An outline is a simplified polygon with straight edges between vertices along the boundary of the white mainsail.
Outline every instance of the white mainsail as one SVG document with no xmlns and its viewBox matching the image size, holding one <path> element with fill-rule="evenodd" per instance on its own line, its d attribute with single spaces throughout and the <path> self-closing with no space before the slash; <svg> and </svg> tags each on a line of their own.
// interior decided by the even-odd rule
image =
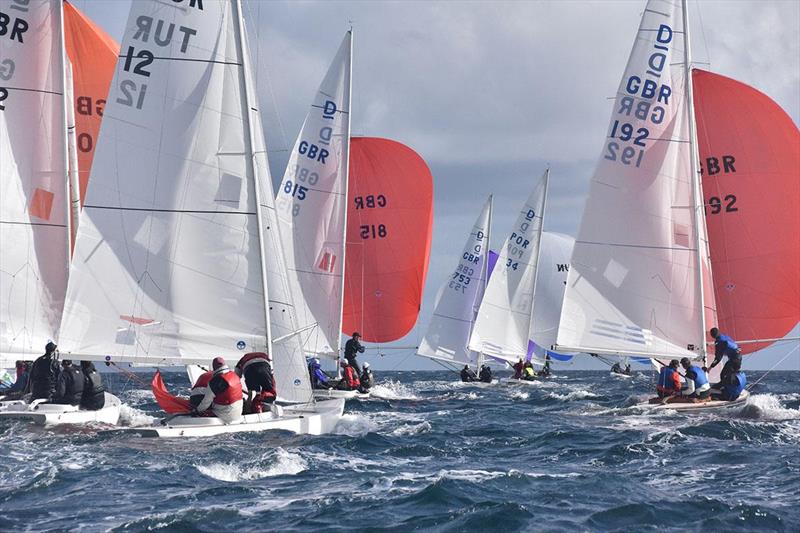
<svg viewBox="0 0 800 533">
<path fill-rule="evenodd" d="M 467 240 L 456 268 L 439 290 L 432 318 L 418 350 L 418 354 L 430 358 L 452 363 L 477 364 L 478 355 L 469 349 L 468 344 L 478 308 L 483 297 L 487 276 L 487 261 L 489 246 L 489 231 L 491 220 L 492 201 L 491 196 L 485 204 L 481 213 L 477 219 Z"/>
<path fill-rule="evenodd" d="M 8 18 L 4 35 L 0 39 L 0 362 L 6 363 L 15 359 L 30 359 L 43 353 L 45 344 L 58 335 L 67 283 L 69 260 L 69 207 L 66 119 L 65 56 L 61 0 L 33 0 L 27 3 L 2 0 L 0 10 Z"/>
<path fill-rule="evenodd" d="M 143 1 L 133 2 L 106 108 L 75 250 L 60 341 L 63 350 L 84 358 L 159 364 L 207 364 L 214 356 L 226 356 L 231 364 L 244 352 L 269 349 L 265 276 L 259 223 L 262 208 L 257 201 L 261 191 L 267 213 L 271 204 L 261 128 L 248 104 L 247 63 L 238 1 L 184 5 Z"/>
<path fill-rule="evenodd" d="M 573 253 L 557 339 L 557 350 L 654 357 L 697 357 L 705 337 L 702 324 L 702 285 L 700 276 L 698 242 L 706 240 L 692 173 L 692 155 L 686 62 L 684 13 L 678 0 L 650 0 L 646 7 L 614 105 L 605 145 L 593 178 Z"/>
<path fill-rule="evenodd" d="M 515 361 L 527 353 L 533 307 L 534 292 L 542 229 L 549 168 L 537 183 L 521 210 L 509 236 L 505 241 L 482 300 L 469 344 L 470 349 L 490 356 L 508 361 Z"/>
<path fill-rule="evenodd" d="M 347 195 L 348 163 L 350 131 L 350 91 L 352 47 L 352 32 L 348 31 L 317 93 L 292 151 L 283 180 L 277 193 L 278 220 L 297 307 L 297 318 L 306 354 L 337 357 L 341 334 Z"/>
<path fill-rule="evenodd" d="M 541 350 L 536 350 L 536 355 L 541 356 L 555 343 L 569 268 L 569 263 L 574 243 L 574 238 L 563 234 L 545 231 L 542 234 L 537 270 L 536 289 L 534 307 L 531 319 L 530 337 Z"/>
</svg>

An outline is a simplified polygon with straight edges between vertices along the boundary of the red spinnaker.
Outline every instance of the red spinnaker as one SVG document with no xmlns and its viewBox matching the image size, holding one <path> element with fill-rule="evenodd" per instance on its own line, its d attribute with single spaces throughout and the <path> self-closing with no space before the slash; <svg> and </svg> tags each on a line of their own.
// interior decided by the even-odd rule
<svg viewBox="0 0 800 533">
<path fill-rule="evenodd" d="M 413 327 L 418 317 L 430 254 L 433 200 L 432 176 L 426 163 L 415 151 L 400 143 L 382 138 L 353 138 L 351 142 L 349 178 L 346 263 L 343 317 L 343 332 L 348 335 L 357 330 L 367 342 L 390 342 L 405 336 Z"/>
<path fill-rule="evenodd" d="M 162 409 L 167 413 L 173 414 L 178 413 L 187 413 L 191 411 L 191 405 L 188 399 L 174 396 L 167 390 L 161 375 L 160 370 L 157 370 L 151 383 L 151 388 L 157 402 Z"/>
<path fill-rule="evenodd" d="M 119 44 L 70 3 L 64 1 L 64 21 L 66 50 L 73 70 L 73 86 L 77 139 L 77 147 L 81 204 L 85 197 L 93 156 L 100 128 L 103 111 L 119 54 Z"/>
<path fill-rule="evenodd" d="M 758 90 L 732 79 L 701 70 L 693 70 L 695 108 L 711 258 L 720 329 L 737 340 L 782 338 L 795 327 L 800 319 L 800 214 L 798 207 L 800 196 L 800 133 L 790 117 L 772 100 Z M 767 347 L 769 342 L 741 345 L 744 354 Z"/>
</svg>

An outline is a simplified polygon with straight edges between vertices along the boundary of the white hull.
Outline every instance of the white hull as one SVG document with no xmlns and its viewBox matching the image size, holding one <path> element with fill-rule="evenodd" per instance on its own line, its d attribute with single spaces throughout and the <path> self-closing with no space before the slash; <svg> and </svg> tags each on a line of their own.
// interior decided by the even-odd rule
<svg viewBox="0 0 800 533">
<path fill-rule="evenodd" d="M 720 409 L 736 407 L 740 407 L 747 403 L 749 396 L 749 392 L 745 390 L 741 394 L 736 400 L 732 401 L 714 400 L 706 402 L 696 403 L 678 403 L 656 404 L 643 403 L 638 405 L 649 408 L 663 410 L 665 409 L 681 411 L 691 411 L 693 412 L 711 409 Z"/>
<path fill-rule="evenodd" d="M 173 418 L 168 422 L 148 427 L 130 428 L 113 431 L 157 438 L 206 437 L 229 433 L 258 432 L 272 430 L 289 431 L 298 434 L 320 435 L 332 432 L 343 414 L 345 399 L 335 399 L 308 404 L 284 406 L 273 412 L 245 415 L 238 421 L 231 424 L 226 424 L 216 417 L 199 417 L 181 416 Z"/>
<path fill-rule="evenodd" d="M 120 414 L 120 399 L 106 391 L 105 396 L 105 406 L 98 410 L 80 410 L 78 406 L 35 402 L 29 404 L 22 402 L 13 402 L 5 408 L 0 408 L 0 420 L 15 419 L 29 420 L 38 425 L 52 425 L 102 423 L 112 425 L 117 425 Z"/>
<path fill-rule="evenodd" d="M 0 397 L 0 412 L 4 411 L 10 407 L 15 406 L 24 405 L 28 405 L 22 400 L 10 400 L 6 401 L 2 399 L 5 397 Z"/>
<path fill-rule="evenodd" d="M 320 389 L 314 389 L 313 393 L 315 399 L 319 400 L 338 399 L 354 399 L 365 400 L 370 398 L 370 393 L 361 393 L 357 390 L 347 391 L 348 390 Z"/>
<path fill-rule="evenodd" d="M 466 382 L 461 381 L 464 385 L 473 386 L 477 387 L 484 388 L 497 385 L 499 384 L 499 380 L 495 379 L 493 379 L 490 383 L 478 381 Z"/>
<path fill-rule="evenodd" d="M 631 375 L 618 373 L 614 372 L 610 372 L 611 377 L 613 377 L 623 379 L 630 379 L 633 377 L 631 373 Z"/>
<path fill-rule="evenodd" d="M 528 380 L 509 378 L 502 380 L 502 383 L 506 385 L 517 386 L 532 386 L 537 384 L 541 382 L 542 378 L 538 377 L 533 380 Z"/>
</svg>

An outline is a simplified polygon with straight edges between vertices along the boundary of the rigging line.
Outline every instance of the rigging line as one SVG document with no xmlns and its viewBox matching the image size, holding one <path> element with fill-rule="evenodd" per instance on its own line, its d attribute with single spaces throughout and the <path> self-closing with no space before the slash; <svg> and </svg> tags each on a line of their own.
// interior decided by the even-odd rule
<svg viewBox="0 0 800 533">
<path fill-rule="evenodd" d="M 696 2 L 696 9 L 698 16 L 699 23 L 707 60 L 706 62 L 701 62 L 693 61 L 693 63 L 697 63 L 706 65 L 711 69 L 711 61 L 710 52 L 707 41 L 705 31 L 705 27 L 702 15 L 701 2 Z"/>
<path fill-rule="evenodd" d="M 768 370 L 757 380 L 750 385 L 746 387 L 748 391 L 754 387 L 760 382 L 779 365 L 796 351 L 800 348 L 800 343 L 796 346 L 790 351 L 774 365 Z"/>
</svg>

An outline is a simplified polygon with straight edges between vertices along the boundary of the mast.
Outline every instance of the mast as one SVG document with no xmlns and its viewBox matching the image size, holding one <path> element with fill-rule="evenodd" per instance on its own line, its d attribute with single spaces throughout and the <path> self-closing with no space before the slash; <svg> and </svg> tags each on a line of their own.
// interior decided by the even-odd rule
<svg viewBox="0 0 800 533">
<path fill-rule="evenodd" d="M 707 253 L 703 254 L 705 247 L 701 227 L 701 221 L 704 221 L 704 205 L 700 172 L 698 163 L 699 159 L 693 97 L 693 85 L 691 67 L 691 56 L 690 33 L 688 11 L 688 0 L 682 0 L 682 10 L 684 29 L 684 64 L 687 87 L 687 109 L 689 124 L 690 142 L 691 178 L 694 202 L 694 231 L 697 267 L 697 299 L 700 305 L 700 315 L 699 319 L 700 333 L 700 353 L 705 363 L 707 358 L 706 345 L 705 298 L 703 284 L 703 268 L 706 263 Z M 711 274 L 709 262 L 709 278 Z"/>
<path fill-rule="evenodd" d="M 72 240 L 71 203 L 69 166 L 69 156 L 68 143 L 66 138 L 69 129 L 67 111 L 68 102 L 67 79 L 67 68 L 66 49 L 64 33 L 64 25 L 63 2 L 59 1 L 56 11 L 56 15 L 58 18 L 58 28 L 59 34 L 58 38 L 61 81 L 61 98 L 62 102 L 61 111 L 63 132 L 65 136 L 61 155 L 63 164 L 66 172 L 63 177 L 64 181 L 64 190 L 66 241 L 67 243 L 66 250 L 67 269 L 71 261 Z"/>
<path fill-rule="evenodd" d="M 347 264 L 346 259 L 347 237 L 347 220 L 349 185 L 349 160 L 352 101 L 352 69 L 353 47 L 353 30 L 351 26 L 348 32 L 350 35 L 350 41 L 348 65 L 347 110 L 347 118 L 346 138 L 342 146 L 342 162 L 344 166 L 344 200 L 342 242 L 342 278 L 341 287 L 338 326 L 337 361 L 336 365 L 337 371 L 337 379 L 341 374 L 341 368 L 338 362 L 338 357 L 342 350 L 342 333 L 345 287 L 345 275 Z"/>
<path fill-rule="evenodd" d="M 77 136 L 74 106 L 75 101 L 74 94 L 74 83 L 73 72 L 70 61 L 66 63 L 67 81 L 66 92 L 68 97 L 67 112 L 67 143 L 69 159 L 69 185 L 71 212 L 71 246 L 73 246 L 76 238 L 79 221 L 80 209 L 80 189 L 76 134 Z"/>
<path fill-rule="evenodd" d="M 544 226 L 544 219 L 546 211 L 547 194 L 549 182 L 550 169 L 548 165 L 545 173 L 544 182 L 544 188 L 541 218 L 542 222 L 538 233 L 537 240 L 536 268 L 533 282 L 531 312 L 529 323 L 528 338 L 528 342 L 530 342 L 530 330 L 533 319 L 533 315 L 535 307 L 535 298 L 536 288 L 539 271 L 539 262 L 541 255 L 541 243 Z M 527 356 L 527 353 L 523 356 L 523 357 Z"/>
<path fill-rule="evenodd" d="M 245 52 L 246 48 L 244 40 L 244 23 L 242 15 L 241 0 L 232 0 L 232 6 L 236 12 L 234 18 L 237 35 L 236 43 L 238 52 L 242 62 L 242 67 L 240 71 L 240 81 L 243 87 L 245 110 L 243 117 L 247 131 L 245 138 L 246 148 L 252 170 L 256 205 L 256 215 L 257 219 L 259 251 L 260 255 L 264 305 L 264 315 L 266 338 L 266 348 L 268 353 L 272 354 L 272 338 L 269 311 L 269 304 L 267 272 L 264 250 L 263 219 L 260 185 L 256 171 L 255 156 L 253 149 L 254 144 L 252 125 L 250 118 L 250 112 L 256 110 L 251 103 L 248 83 L 249 77 L 247 56 Z"/>
<path fill-rule="evenodd" d="M 483 286 L 483 293 L 485 294 L 489 279 L 489 268 L 488 270 L 490 247 L 490 241 L 492 220 L 493 198 L 493 194 L 489 194 L 489 210 L 487 228 L 485 238 L 485 244 L 483 252 L 483 277 L 484 281 Z M 479 370 L 484 360 L 482 351 L 479 350 L 477 360 L 477 367 Z"/>
</svg>

